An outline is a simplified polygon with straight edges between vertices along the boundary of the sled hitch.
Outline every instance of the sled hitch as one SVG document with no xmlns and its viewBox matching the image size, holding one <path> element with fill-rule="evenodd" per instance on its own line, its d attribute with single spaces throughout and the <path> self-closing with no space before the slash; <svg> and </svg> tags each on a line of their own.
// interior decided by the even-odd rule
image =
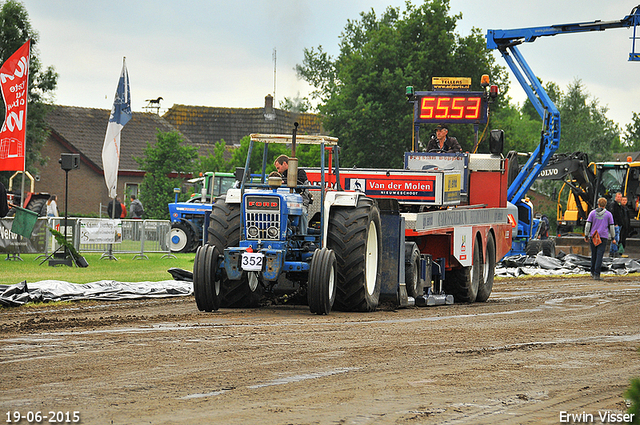
<svg viewBox="0 0 640 425">
<path fill-rule="evenodd" d="M 445 258 L 440 258 L 436 261 L 432 261 L 428 265 L 426 261 L 422 261 L 421 274 L 424 279 L 428 273 L 433 275 L 433 287 L 429 286 L 425 291 L 425 294 L 416 298 L 415 302 L 415 306 L 426 307 L 444 305 L 450 305 L 454 303 L 453 295 L 448 295 L 444 293 L 443 284 L 445 277 Z M 426 269 L 428 268 L 432 269 L 429 271 Z"/>
</svg>

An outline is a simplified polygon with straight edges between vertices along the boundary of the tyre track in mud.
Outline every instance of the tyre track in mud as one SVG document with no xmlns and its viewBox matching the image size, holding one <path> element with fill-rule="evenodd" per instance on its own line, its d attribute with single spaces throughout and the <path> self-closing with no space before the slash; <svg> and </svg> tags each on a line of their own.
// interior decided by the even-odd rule
<svg viewBox="0 0 640 425">
<path fill-rule="evenodd" d="M 496 282 L 494 293 L 487 303 L 464 304 L 426 309 L 412 308 L 359 314 L 335 312 L 328 316 L 312 316 L 304 306 L 278 306 L 259 309 L 225 310 L 210 314 L 198 313 L 193 297 L 106 303 L 92 302 L 0 310 L 0 405 L 7 409 L 33 410 L 38 408 L 80 410 L 83 423 L 241 423 L 506 423 L 558 423 L 558 412 L 624 411 L 622 395 L 632 376 L 640 376 L 640 325 L 636 317 L 640 300 L 640 279 L 627 277 L 599 282 L 582 279 L 534 279 Z"/>
</svg>

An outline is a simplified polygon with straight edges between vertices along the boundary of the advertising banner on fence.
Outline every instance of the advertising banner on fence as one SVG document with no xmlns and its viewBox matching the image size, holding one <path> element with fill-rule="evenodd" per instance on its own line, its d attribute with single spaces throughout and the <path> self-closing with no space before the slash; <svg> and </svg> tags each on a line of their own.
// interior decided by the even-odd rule
<svg viewBox="0 0 640 425">
<path fill-rule="evenodd" d="M 122 224 L 121 220 L 101 219 L 81 218 L 83 219 L 79 219 L 80 233 L 80 244 L 97 244 L 120 243 L 122 242 Z"/>
<path fill-rule="evenodd" d="M 11 231 L 13 219 L 0 219 L 0 252 L 9 254 L 16 253 L 44 253 L 46 241 L 46 219 L 42 218 L 37 220 L 30 239 L 25 238 L 16 234 Z"/>
</svg>

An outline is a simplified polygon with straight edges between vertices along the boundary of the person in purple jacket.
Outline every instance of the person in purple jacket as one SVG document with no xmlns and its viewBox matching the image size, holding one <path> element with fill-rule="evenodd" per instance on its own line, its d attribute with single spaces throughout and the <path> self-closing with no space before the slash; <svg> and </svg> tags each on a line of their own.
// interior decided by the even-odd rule
<svg viewBox="0 0 640 425">
<path fill-rule="evenodd" d="M 601 280 L 600 274 L 603 257 L 609 241 L 615 244 L 617 242 L 613 238 L 615 234 L 614 220 L 612 214 L 606 209 L 607 201 L 605 198 L 598 198 L 598 208 L 590 212 L 585 227 L 585 240 L 590 241 L 591 255 L 591 277 L 596 280 Z M 602 243 L 594 245 L 593 237 L 597 230 Z"/>
</svg>

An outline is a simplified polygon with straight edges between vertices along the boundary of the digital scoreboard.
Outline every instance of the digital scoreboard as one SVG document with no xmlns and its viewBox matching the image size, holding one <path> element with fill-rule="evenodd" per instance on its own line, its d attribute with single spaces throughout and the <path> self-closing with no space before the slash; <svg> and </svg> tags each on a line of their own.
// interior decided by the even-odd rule
<svg viewBox="0 0 640 425">
<path fill-rule="evenodd" d="M 433 92 L 415 92 L 414 117 L 414 123 L 421 123 L 434 124 L 441 123 L 471 123 L 475 124 L 487 122 L 487 96 L 482 92 L 454 92 L 435 91 Z"/>
</svg>

